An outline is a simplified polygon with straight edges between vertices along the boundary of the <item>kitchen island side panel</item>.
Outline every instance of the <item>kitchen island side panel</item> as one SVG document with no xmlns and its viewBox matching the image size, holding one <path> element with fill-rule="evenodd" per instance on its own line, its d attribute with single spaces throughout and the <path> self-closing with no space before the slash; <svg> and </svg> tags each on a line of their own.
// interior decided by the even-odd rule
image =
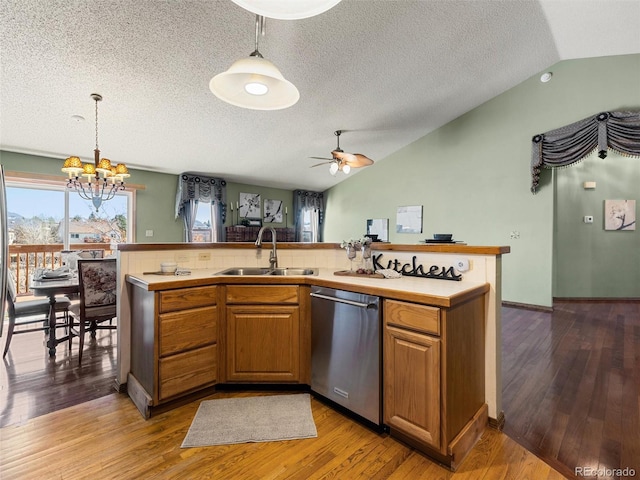
<svg viewBox="0 0 640 480">
<path fill-rule="evenodd" d="M 156 327 L 155 323 L 156 299 L 155 293 L 136 286 L 131 286 L 131 372 L 146 391 L 155 401 L 158 393 L 154 391 L 155 379 L 157 375 L 154 359 L 156 356 L 154 351 L 156 343 L 155 338 Z"/>
</svg>

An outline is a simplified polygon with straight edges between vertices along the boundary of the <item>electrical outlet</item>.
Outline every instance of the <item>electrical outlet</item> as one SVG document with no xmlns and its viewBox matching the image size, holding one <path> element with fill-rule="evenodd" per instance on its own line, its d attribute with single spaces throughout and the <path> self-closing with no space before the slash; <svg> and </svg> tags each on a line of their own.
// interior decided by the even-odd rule
<svg viewBox="0 0 640 480">
<path fill-rule="evenodd" d="M 201 261 L 207 261 L 211 260 L 211 253 L 209 252 L 203 252 L 198 254 L 198 260 Z"/>
<path fill-rule="evenodd" d="M 510 234 L 510 238 L 513 239 L 519 239 L 520 237 L 520 232 L 518 231 L 511 231 Z"/>
<path fill-rule="evenodd" d="M 176 262 L 186 262 L 190 259 L 189 258 L 187 254 L 177 254 L 175 258 L 176 258 Z"/>
<path fill-rule="evenodd" d="M 148 237 L 153 237 L 154 232 L 152 231 L 154 230 L 146 230 L 145 232 L 145 236 Z"/>
</svg>

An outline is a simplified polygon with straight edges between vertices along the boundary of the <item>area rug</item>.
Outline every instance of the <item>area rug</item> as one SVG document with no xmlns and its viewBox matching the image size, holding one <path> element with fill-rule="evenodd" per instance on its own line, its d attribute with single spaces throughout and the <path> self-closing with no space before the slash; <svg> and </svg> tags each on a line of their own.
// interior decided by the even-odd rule
<svg viewBox="0 0 640 480">
<path fill-rule="evenodd" d="M 231 398 L 202 401 L 182 444 L 182 448 L 229 444 L 291 440 L 317 437 L 317 431 L 312 415 L 309 394 L 262 396 L 240 398 Z"/>
</svg>

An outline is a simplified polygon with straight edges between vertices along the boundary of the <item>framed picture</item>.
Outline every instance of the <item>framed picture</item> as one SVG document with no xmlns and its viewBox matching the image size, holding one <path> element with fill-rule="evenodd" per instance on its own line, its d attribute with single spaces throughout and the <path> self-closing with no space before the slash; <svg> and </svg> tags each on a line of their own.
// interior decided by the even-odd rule
<svg viewBox="0 0 640 480">
<path fill-rule="evenodd" d="M 605 200 L 604 213 L 604 226 L 605 230 L 619 230 L 632 231 L 636 229 L 636 200 Z"/>
<path fill-rule="evenodd" d="M 418 206 L 403 206 L 397 207 L 396 230 L 397 233 L 422 233 L 422 205 Z"/>
<path fill-rule="evenodd" d="M 367 235 L 375 236 L 376 240 L 373 241 L 377 241 L 388 242 L 388 229 L 389 219 L 377 218 L 379 219 L 367 219 Z"/>
<path fill-rule="evenodd" d="M 282 223 L 283 219 L 282 212 L 283 208 L 282 203 L 284 203 L 280 200 L 265 199 L 263 209 L 264 207 L 263 223 Z"/>
<path fill-rule="evenodd" d="M 240 200 L 239 211 L 239 217 L 246 218 L 261 219 L 261 198 L 260 194 L 246 193 L 241 192 L 239 195 Z"/>
</svg>

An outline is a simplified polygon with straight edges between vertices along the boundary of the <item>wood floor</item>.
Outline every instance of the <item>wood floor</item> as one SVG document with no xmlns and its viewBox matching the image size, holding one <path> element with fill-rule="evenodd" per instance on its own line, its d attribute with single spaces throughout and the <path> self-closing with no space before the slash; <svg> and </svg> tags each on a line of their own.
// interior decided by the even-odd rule
<svg viewBox="0 0 640 480">
<path fill-rule="evenodd" d="M 555 302 L 553 314 L 503 307 L 503 403 L 506 419 L 504 432 L 567 476 L 571 476 L 577 467 L 586 467 L 598 470 L 630 468 L 640 478 L 640 302 L 614 303 L 580 302 Z M 626 478 L 602 475 L 598 478 Z"/>
<path fill-rule="evenodd" d="M 3 480 L 33 478 L 54 479 L 181 479 L 204 478 L 254 480 L 275 479 L 450 479 L 454 480 L 507 479 L 563 479 L 561 475 L 501 432 L 488 429 L 456 473 L 452 473 L 387 435 L 379 435 L 313 399 L 312 410 L 318 433 L 318 438 L 291 441 L 243 444 L 184 449 L 180 446 L 198 407 L 197 401 L 144 421 L 126 395 L 111 394 L 105 397 L 30 420 L 25 425 L 6 427 L 0 431 L 2 446 L 0 453 L 1 476 Z M 258 394 L 221 392 L 207 398 L 218 398 Z"/>
<path fill-rule="evenodd" d="M 506 416 L 505 434 L 489 428 L 455 475 L 388 436 L 376 434 L 313 399 L 312 408 L 319 435 L 317 439 L 190 449 L 179 448 L 199 403 L 195 402 L 144 421 L 126 395 L 114 393 L 115 359 L 115 332 L 98 332 L 98 339 L 85 346 L 82 368 L 77 365 L 77 342 L 70 354 L 62 344 L 55 359 L 48 358 L 39 333 L 14 336 L 10 352 L 0 369 L 0 450 L 0 478 L 123 478 L 314 478 L 545 479 L 572 478 L 576 466 L 603 468 L 631 467 L 640 475 L 639 395 L 640 385 L 640 303 L 558 303 L 553 314 L 503 307 L 503 404 Z M 244 395 L 222 391 L 209 398 Z"/>
</svg>

